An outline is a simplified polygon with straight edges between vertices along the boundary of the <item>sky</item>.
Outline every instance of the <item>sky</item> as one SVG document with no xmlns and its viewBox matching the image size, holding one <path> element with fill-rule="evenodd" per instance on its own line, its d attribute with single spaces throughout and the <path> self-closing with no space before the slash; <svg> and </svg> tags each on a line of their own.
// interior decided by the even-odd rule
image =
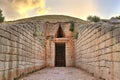
<svg viewBox="0 0 120 80">
<path fill-rule="evenodd" d="M 99 16 L 99 17 L 104 19 L 108 19 L 112 17 L 120 15 L 120 0 L 0 0 L 0 8 L 3 12 L 3 16 L 4 15 L 6 20 L 15 20 L 29 17 L 45 15 L 54 15 L 52 14 L 59 15 L 66 15 L 76 17 L 81 19 L 86 20 L 86 19 L 89 15 L 93 15 L 94 17 L 94 15 Z"/>
</svg>

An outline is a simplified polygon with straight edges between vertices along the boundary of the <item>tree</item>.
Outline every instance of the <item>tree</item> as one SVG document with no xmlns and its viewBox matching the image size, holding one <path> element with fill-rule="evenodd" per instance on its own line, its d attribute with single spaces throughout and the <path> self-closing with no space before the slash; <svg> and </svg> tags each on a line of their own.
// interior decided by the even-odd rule
<svg viewBox="0 0 120 80">
<path fill-rule="evenodd" d="M 114 18 L 119 19 L 120 19 L 120 16 L 118 16 Z"/>
<path fill-rule="evenodd" d="M 100 17 L 96 16 L 88 16 L 87 19 L 89 21 L 95 22 L 99 22 L 100 21 Z"/>
<path fill-rule="evenodd" d="M 3 22 L 5 18 L 3 16 L 1 8 L 0 10 L 0 22 Z"/>
</svg>

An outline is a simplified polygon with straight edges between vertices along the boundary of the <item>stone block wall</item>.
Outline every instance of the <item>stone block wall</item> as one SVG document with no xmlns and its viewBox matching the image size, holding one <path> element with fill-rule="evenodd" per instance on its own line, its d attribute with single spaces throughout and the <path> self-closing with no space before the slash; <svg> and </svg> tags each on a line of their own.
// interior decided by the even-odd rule
<svg viewBox="0 0 120 80">
<path fill-rule="evenodd" d="M 45 40 L 44 33 L 41 31 L 44 31 L 44 24 L 40 23 L 37 23 L 37 25 L 34 21 L 34 23 L 30 22 L 25 23 L 20 22 L 22 23 L 6 23 L 0 24 L 0 80 L 14 80 L 14 79 L 24 75 L 32 72 L 42 68 L 45 67 Z M 38 27 L 41 33 L 39 35 L 35 36 L 32 35 L 37 31 L 35 31 L 36 29 L 35 30 L 36 25 Z"/>
<path fill-rule="evenodd" d="M 75 51 L 75 65 L 78 67 L 83 69 L 87 71 L 93 75 L 103 80 L 120 80 L 120 24 L 101 23 L 95 23 L 97 24 L 90 23 L 92 24 L 83 25 L 79 27 L 79 33 L 78 38 L 76 42 Z"/>
</svg>

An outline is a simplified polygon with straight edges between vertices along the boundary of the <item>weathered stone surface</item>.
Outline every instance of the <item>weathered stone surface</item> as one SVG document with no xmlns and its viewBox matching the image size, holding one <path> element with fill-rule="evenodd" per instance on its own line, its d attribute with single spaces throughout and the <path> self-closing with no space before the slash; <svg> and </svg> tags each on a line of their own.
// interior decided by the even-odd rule
<svg viewBox="0 0 120 80">
<path fill-rule="evenodd" d="M 3 23 L 5 24 L 0 24 L 0 74 L 0 80 L 14 80 L 14 78 L 19 77 L 22 75 L 26 74 L 33 71 L 40 69 L 43 67 L 45 67 L 45 49 L 43 45 L 41 44 L 44 42 L 40 42 L 42 36 L 43 38 L 44 36 L 45 35 L 39 36 L 33 36 L 33 35 L 35 28 L 34 26 L 37 24 L 30 25 L 26 23 L 22 24 L 15 24 L 13 23 L 6 25 L 8 23 Z M 40 27 L 44 32 L 44 26 L 37 26 Z M 25 27 L 22 26 L 26 25 L 25 26 Z"/>
<path fill-rule="evenodd" d="M 97 80 L 97 79 L 85 72 L 79 69 L 70 67 L 60 67 L 62 68 L 58 67 L 53 67 L 55 68 L 49 68 L 43 69 L 37 72 L 27 76 L 28 77 L 25 77 L 19 80 Z"/>
<path fill-rule="evenodd" d="M 119 26 L 107 23 L 103 23 L 97 28 L 98 23 L 97 23 L 92 26 L 94 28 L 88 28 L 91 26 L 87 25 L 82 27 L 85 27 L 85 29 L 83 30 L 80 29 L 79 32 L 80 33 L 76 42 L 75 51 L 75 62 L 76 66 L 82 68 L 87 71 L 91 73 L 100 78 L 107 80 L 119 80 L 120 78 L 118 75 L 120 75 L 120 69 L 119 71 L 120 61 L 120 45 L 118 36 L 119 37 L 120 37 L 119 32 L 120 34 Z M 93 32 L 96 30 L 98 32 Z"/>
</svg>

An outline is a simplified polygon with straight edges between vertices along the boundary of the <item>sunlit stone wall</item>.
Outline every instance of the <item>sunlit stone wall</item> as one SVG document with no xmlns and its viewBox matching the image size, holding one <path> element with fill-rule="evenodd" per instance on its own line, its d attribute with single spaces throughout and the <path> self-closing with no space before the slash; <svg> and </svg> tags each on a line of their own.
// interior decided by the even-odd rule
<svg viewBox="0 0 120 80">
<path fill-rule="evenodd" d="M 91 24 L 93 23 L 89 24 L 87 24 L 79 27 L 79 34 L 78 38 L 76 42 L 75 51 L 76 51 L 75 58 L 75 62 L 76 66 L 81 68 L 87 71 L 93 75 L 93 76 L 97 76 L 99 78 L 103 80 L 120 80 L 120 24 L 101 23 L 99 23 Z"/>
<path fill-rule="evenodd" d="M 44 67 L 45 65 L 45 46 L 44 29 L 44 24 L 39 22 L 33 22 L 35 23 L 29 22 L 23 22 L 25 23 L 20 22 L 14 23 L 8 23 L 10 22 L 6 23 L 0 24 L 0 80 L 13 80 L 13 79 L 29 73 L 40 69 Z M 35 31 L 38 30 L 40 31 Z"/>
</svg>

